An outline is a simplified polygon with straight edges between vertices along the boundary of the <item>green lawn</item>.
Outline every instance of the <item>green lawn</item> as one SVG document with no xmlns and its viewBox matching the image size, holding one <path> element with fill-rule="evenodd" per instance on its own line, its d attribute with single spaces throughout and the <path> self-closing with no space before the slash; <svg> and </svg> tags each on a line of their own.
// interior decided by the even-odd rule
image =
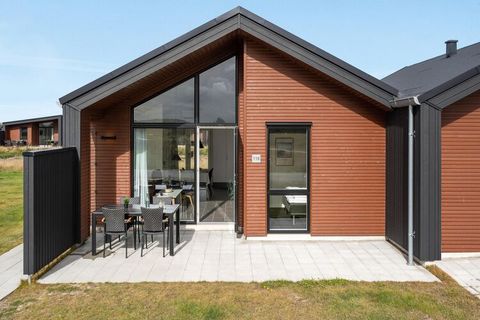
<svg viewBox="0 0 480 320">
<path fill-rule="evenodd" d="M 405 283 L 385 282 L 379 283 L 353 282 L 341 280 L 321 281 L 304 281 L 296 283 L 282 281 L 244 284 L 238 283 L 161 283 L 113 284 L 24 285 L 0 303 L 0 319 L 195 319 L 457 319 L 480 319 L 480 299 L 474 297 L 438 270 L 433 268 L 434 273 L 444 281 L 440 283 Z"/>
<path fill-rule="evenodd" d="M 17 157 L 21 157 L 23 152 L 27 151 L 35 148 L 27 147 L 1 147 L 0 145 L 0 159 L 5 159 Z"/>
<path fill-rule="evenodd" d="M 23 232 L 23 172 L 16 170 L 4 170 L 0 168 L 0 254 L 4 253 L 22 242 Z"/>
</svg>

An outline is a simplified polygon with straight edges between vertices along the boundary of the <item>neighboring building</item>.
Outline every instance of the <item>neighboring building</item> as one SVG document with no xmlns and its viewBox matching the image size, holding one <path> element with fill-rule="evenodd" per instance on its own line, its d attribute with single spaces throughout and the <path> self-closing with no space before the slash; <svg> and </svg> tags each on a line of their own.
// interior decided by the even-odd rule
<svg viewBox="0 0 480 320">
<path fill-rule="evenodd" d="M 0 145 L 4 145 L 5 136 L 5 132 L 3 124 L 0 124 Z"/>
<path fill-rule="evenodd" d="M 61 133 L 62 115 L 53 116 L 13 121 L 3 123 L 5 130 L 5 144 L 10 145 L 27 145 L 31 146 L 46 145 L 56 145 L 61 144 Z"/>
<path fill-rule="evenodd" d="M 382 81 L 371 76 L 242 8 L 237 8 L 201 26 L 171 42 L 60 98 L 63 109 L 64 145 L 77 147 L 80 160 L 81 192 L 81 235 L 84 240 L 89 234 L 90 212 L 125 195 L 140 196 L 143 201 L 163 185 L 192 185 L 192 191 L 185 199 L 181 217 L 185 223 L 222 225 L 234 228 L 248 237 L 263 236 L 274 233 L 302 233 L 314 236 L 368 236 L 385 237 L 405 248 L 407 239 L 406 218 L 407 199 L 406 170 L 407 112 L 395 107 L 394 100 L 414 94 L 394 80 L 394 75 Z M 458 199 L 458 206 L 462 203 L 464 188 L 454 184 L 459 182 L 455 168 L 448 165 L 448 161 L 459 161 L 466 169 L 458 174 L 476 176 L 479 165 L 465 159 L 470 152 L 480 153 L 479 144 L 465 143 L 465 157 L 451 157 L 448 152 L 459 149 L 450 145 L 461 130 L 474 131 L 475 116 L 462 122 L 470 129 L 457 128 L 450 114 L 444 122 L 444 175 L 440 178 L 440 108 L 435 99 L 444 92 L 433 88 L 420 107 L 415 107 L 415 162 L 414 199 L 415 256 L 421 260 L 439 259 L 442 251 L 480 251 L 478 223 L 480 204 L 472 199 L 469 206 L 455 209 L 457 202 L 443 203 L 446 234 L 442 237 L 440 218 L 440 181 L 444 181 L 444 199 Z M 447 97 L 441 103 L 455 103 L 469 92 L 473 95 L 460 101 L 466 115 L 478 105 L 478 76 L 471 70 L 468 89 Z M 461 212 L 452 215 L 466 220 L 465 227 L 459 233 L 469 234 L 465 239 L 455 238 L 455 223 L 450 223 L 449 211 Z M 480 181 L 467 180 L 472 198 L 480 187 Z M 439 86 L 450 82 L 449 75 L 439 81 Z"/>
</svg>

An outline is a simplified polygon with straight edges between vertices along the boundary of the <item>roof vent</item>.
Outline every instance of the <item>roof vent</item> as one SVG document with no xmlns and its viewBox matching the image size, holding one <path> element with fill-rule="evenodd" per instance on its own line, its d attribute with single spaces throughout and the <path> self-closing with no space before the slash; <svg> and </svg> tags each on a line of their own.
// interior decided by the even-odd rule
<svg viewBox="0 0 480 320">
<path fill-rule="evenodd" d="M 452 56 L 456 54 L 457 52 L 457 44 L 458 40 L 447 40 L 446 42 L 445 40 L 446 48 L 446 56 L 447 58 Z"/>
</svg>

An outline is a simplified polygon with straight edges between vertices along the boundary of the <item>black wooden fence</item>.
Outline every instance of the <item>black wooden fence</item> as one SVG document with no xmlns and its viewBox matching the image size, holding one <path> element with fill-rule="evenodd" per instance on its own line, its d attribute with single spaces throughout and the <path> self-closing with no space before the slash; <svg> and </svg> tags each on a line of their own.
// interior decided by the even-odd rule
<svg viewBox="0 0 480 320">
<path fill-rule="evenodd" d="M 79 163 L 76 148 L 57 148 L 45 150 L 29 151 L 24 153 L 24 274 L 31 275 L 37 272 L 75 244 L 80 241 L 79 178 Z"/>
</svg>

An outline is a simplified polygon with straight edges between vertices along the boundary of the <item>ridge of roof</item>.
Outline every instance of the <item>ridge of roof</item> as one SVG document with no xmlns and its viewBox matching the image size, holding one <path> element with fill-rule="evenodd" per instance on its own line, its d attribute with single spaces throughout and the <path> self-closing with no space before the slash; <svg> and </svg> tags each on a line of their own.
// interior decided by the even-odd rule
<svg viewBox="0 0 480 320">
<path fill-rule="evenodd" d="M 354 75 L 376 87 L 394 96 L 398 94 L 398 90 L 394 87 L 387 83 L 370 75 L 308 42 L 240 6 L 231 10 L 174 39 L 159 47 L 133 60 L 118 68 L 83 86 L 59 98 L 59 102 L 63 105 L 110 81 L 151 60 L 192 38 L 193 38 L 221 23 L 238 15 L 245 17 L 260 25 L 293 42 L 305 49 L 326 60 L 340 68 Z"/>
</svg>

